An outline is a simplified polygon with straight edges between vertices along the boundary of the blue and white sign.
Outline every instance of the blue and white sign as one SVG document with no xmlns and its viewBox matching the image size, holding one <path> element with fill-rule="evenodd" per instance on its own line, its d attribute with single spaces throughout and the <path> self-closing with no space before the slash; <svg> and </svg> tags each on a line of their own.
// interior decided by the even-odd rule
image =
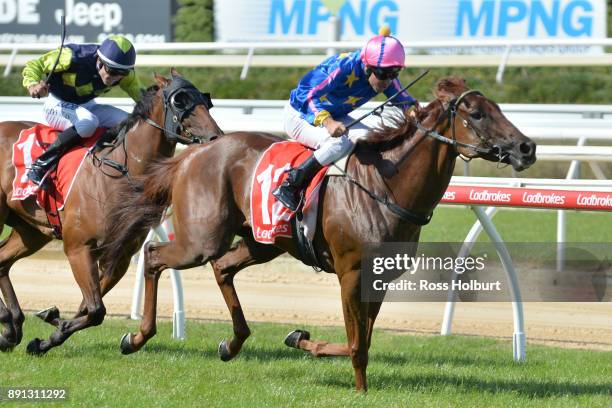
<svg viewBox="0 0 612 408">
<path fill-rule="evenodd" d="M 341 41 L 364 40 L 376 34 L 382 25 L 389 25 L 393 34 L 407 43 L 411 41 L 475 39 L 534 39 L 565 38 L 606 38 L 606 0 L 438 0 L 434 1 L 412 0 L 215 0 L 215 16 L 217 41 L 291 41 L 328 40 L 330 27 L 328 20 L 333 11 L 341 20 Z"/>
</svg>

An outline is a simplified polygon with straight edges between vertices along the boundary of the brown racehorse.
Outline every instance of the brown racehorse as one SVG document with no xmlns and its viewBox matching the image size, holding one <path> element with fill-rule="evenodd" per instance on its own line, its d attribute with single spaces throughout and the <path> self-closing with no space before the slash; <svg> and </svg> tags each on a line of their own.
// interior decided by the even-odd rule
<svg viewBox="0 0 612 408">
<path fill-rule="evenodd" d="M 318 356 L 345 355 L 352 357 L 357 389 L 366 389 L 366 369 L 373 325 L 382 303 L 360 302 L 360 273 L 363 244 L 369 242 L 418 241 L 421 226 L 441 199 L 449 183 L 457 156 L 474 157 L 511 164 L 518 171 L 535 163 L 535 144 L 506 119 L 498 105 L 476 91 L 470 91 L 462 79 L 449 78 L 439 81 L 435 90 L 436 100 L 414 115 L 401 115 L 396 126 L 373 131 L 366 142 L 359 145 L 349 159 L 347 173 L 376 195 L 390 197 L 396 208 L 377 201 L 343 177 L 328 178 L 321 191 L 318 225 L 314 245 L 323 269 L 338 275 L 348 344 L 333 344 L 301 338 L 294 345 Z M 109 246 L 103 258 L 119 259 L 125 256 L 124 246 L 159 221 L 162 211 L 172 204 L 175 238 L 173 242 L 149 242 L 145 251 L 145 307 L 139 334 L 127 334 L 122 340 L 122 352 L 127 353 L 137 351 L 155 334 L 157 284 L 162 271 L 168 268 L 185 269 L 212 262 L 217 280 L 233 320 L 234 338 L 220 342 L 219 355 L 225 362 L 235 356 L 250 333 L 233 284 L 234 275 L 244 267 L 269 261 L 285 251 L 297 257 L 297 251 L 291 239 L 280 239 L 274 246 L 254 242 L 250 223 L 250 186 L 256 162 L 264 150 L 281 139 L 270 135 L 240 132 L 227 135 L 205 146 L 191 147 L 178 156 L 157 165 L 141 180 L 137 190 L 126 184 L 109 216 L 115 220 L 107 236 Z M 232 247 L 232 242 L 236 234 L 244 238 Z M 407 210 L 413 217 L 401 217 Z M 114 273 L 112 264 L 106 272 Z"/>
<path fill-rule="evenodd" d="M 45 318 L 58 328 L 45 342 L 34 338 L 27 347 L 29 353 L 39 354 L 61 344 L 74 332 L 102 322 L 105 314 L 102 296 L 118 282 L 108 276 L 100 281 L 97 260 L 97 247 L 104 237 L 105 225 L 115 221 L 103 217 L 106 202 L 122 180 L 121 172 L 88 158 L 84 163 L 73 185 L 70 196 L 61 215 L 64 250 L 83 296 L 80 312 L 72 320 L 60 320 L 57 308 Z M 207 109 L 211 106 L 209 94 L 201 94 L 194 86 L 172 70 L 171 80 L 155 74 L 156 85 L 150 87 L 123 124 L 127 131 L 122 143 L 117 142 L 114 150 L 109 153 L 110 148 L 103 149 L 97 156 L 104 156 L 127 169 L 127 179 L 142 174 L 154 158 L 173 157 L 177 141 L 195 141 L 194 134 L 208 140 L 222 133 Z M 9 269 L 19 259 L 35 253 L 53 239 L 53 231 L 44 212 L 32 197 L 22 201 L 12 200 L 12 182 L 16 174 L 12 164 L 12 148 L 21 130 L 31 127 L 33 123 L 19 122 L 2 122 L 0 126 L 0 161 L 3 165 L 0 177 L 0 223 L 12 226 L 12 232 L 0 245 L 0 285 L 5 301 L 0 300 L 0 321 L 5 328 L 0 338 L 0 351 L 10 350 L 21 341 L 24 317 L 9 277 Z M 118 261 L 117 270 L 127 269 L 130 257 L 126 256 Z M 137 250 L 138 238 L 132 245 Z"/>
</svg>

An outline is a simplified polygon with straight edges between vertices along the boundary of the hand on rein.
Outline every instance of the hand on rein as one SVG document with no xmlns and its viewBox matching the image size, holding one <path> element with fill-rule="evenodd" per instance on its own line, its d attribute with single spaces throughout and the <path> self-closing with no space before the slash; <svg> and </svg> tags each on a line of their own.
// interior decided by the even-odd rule
<svg viewBox="0 0 612 408">
<path fill-rule="evenodd" d="M 333 118 L 329 117 L 323 121 L 323 125 L 325 126 L 329 133 L 332 137 L 339 137 L 346 133 L 347 131 L 346 127 L 342 122 L 336 121 Z"/>
</svg>

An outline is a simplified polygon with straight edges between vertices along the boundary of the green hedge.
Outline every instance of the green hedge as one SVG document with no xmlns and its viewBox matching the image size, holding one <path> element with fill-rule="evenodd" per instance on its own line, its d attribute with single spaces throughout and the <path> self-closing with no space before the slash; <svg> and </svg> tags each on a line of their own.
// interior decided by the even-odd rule
<svg viewBox="0 0 612 408">
<path fill-rule="evenodd" d="M 213 4 L 213 0 L 178 0 L 178 9 L 176 14 L 173 19 L 175 41 L 182 42 L 205 42 L 214 40 L 214 27 Z"/>
</svg>

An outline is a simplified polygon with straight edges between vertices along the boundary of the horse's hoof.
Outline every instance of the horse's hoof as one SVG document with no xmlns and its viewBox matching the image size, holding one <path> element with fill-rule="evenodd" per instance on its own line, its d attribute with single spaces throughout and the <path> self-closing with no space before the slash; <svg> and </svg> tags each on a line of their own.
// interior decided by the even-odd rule
<svg viewBox="0 0 612 408">
<path fill-rule="evenodd" d="M 299 342 L 302 340 L 310 340 L 310 333 L 305 330 L 299 330 L 299 329 L 291 332 L 285 337 L 284 342 L 288 347 L 299 349 Z"/>
<path fill-rule="evenodd" d="M 41 339 L 37 338 L 36 338 L 29 342 L 29 343 L 26 348 L 26 352 L 31 355 L 39 356 L 44 354 L 46 352 L 41 349 L 40 345 L 42 341 Z"/>
<path fill-rule="evenodd" d="M 55 306 L 53 306 L 46 309 L 40 311 L 35 314 L 35 316 L 48 323 L 52 324 L 53 320 L 58 319 L 59 319 L 60 315 L 59 309 Z"/>
<path fill-rule="evenodd" d="M 134 335 L 131 333 L 127 333 L 122 336 L 120 344 L 121 353 L 125 355 L 131 354 L 137 351 L 134 347 L 133 345 L 133 341 Z"/>
<path fill-rule="evenodd" d="M 227 362 L 234 358 L 233 357 L 229 351 L 228 345 L 226 340 L 222 340 L 219 345 L 218 348 L 218 354 L 221 360 L 225 362 Z"/>
</svg>

